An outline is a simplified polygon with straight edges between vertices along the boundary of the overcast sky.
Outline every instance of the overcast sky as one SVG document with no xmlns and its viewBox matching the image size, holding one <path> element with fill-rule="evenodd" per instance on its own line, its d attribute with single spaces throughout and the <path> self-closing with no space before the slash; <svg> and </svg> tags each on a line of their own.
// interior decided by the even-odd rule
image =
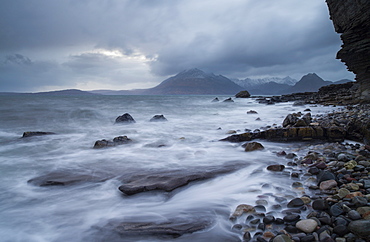
<svg viewBox="0 0 370 242">
<path fill-rule="evenodd" d="M 196 68 L 233 78 L 287 76 L 299 79 L 305 74 L 314 72 L 326 80 L 354 79 L 353 74 L 347 71 L 343 63 L 335 59 L 336 53 L 340 48 L 341 41 L 330 20 L 325 0 L 299 1 L 295 0 L 127 0 L 3 0 L 0 3 L 0 91 L 41 91 L 72 88 L 85 90 L 102 89 L 113 89 L 117 90 L 153 87 L 165 79 L 185 69 Z"/>
</svg>

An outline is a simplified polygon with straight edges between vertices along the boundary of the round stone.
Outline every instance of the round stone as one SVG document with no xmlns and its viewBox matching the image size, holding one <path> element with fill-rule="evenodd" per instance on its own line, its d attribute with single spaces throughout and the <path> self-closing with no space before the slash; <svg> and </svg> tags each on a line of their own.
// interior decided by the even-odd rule
<svg viewBox="0 0 370 242">
<path fill-rule="evenodd" d="M 292 241 L 287 235 L 283 234 L 276 236 L 273 240 L 273 242 L 292 242 Z"/>
<path fill-rule="evenodd" d="M 322 181 L 320 184 L 320 189 L 323 190 L 329 190 L 337 186 L 337 182 L 334 180 L 325 180 L 327 181 Z"/>
<path fill-rule="evenodd" d="M 298 198 L 295 198 L 291 200 L 287 205 L 288 208 L 300 207 L 304 205 L 304 201 L 303 203 L 302 199 Z"/>
<path fill-rule="evenodd" d="M 345 188 L 342 188 L 338 190 L 338 195 L 340 198 L 344 198 L 345 197 L 349 194 L 350 194 L 350 191 L 349 190 Z"/>
<path fill-rule="evenodd" d="M 303 219 L 305 220 L 301 220 L 296 223 L 296 228 L 297 228 L 306 233 L 312 233 L 317 228 L 318 224 L 315 220 L 311 219 Z"/>
<path fill-rule="evenodd" d="M 313 201 L 312 205 L 313 209 L 318 210 L 324 210 L 328 208 L 328 206 L 327 202 L 323 199 L 320 199 Z"/>
<path fill-rule="evenodd" d="M 349 230 L 353 233 L 361 237 L 368 238 L 370 237 L 370 220 L 357 220 L 350 222 L 350 223 L 348 227 Z"/>
</svg>

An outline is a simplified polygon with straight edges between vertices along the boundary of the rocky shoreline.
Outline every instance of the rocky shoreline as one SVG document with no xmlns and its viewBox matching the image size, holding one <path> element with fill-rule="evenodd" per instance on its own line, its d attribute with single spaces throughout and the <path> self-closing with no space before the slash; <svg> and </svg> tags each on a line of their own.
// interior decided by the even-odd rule
<svg viewBox="0 0 370 242">
<path fill-rule="evenodd" d="M 308 108 L 305 114 L 300 112 L 287 115 L 281 126 L 232 135 L 220 141 L 239 142 L 250 141 L 256 139 L 263 142 L 263 140 L 284 142 L 297 141 L 312 141 L 302 148 L 308 150 L 306 154 L 301 156 L 283 151 L 276 154 L 282 158 L 282 163 L 266 167 L 269 171 L 286 176 L 289 175 L 292 182 L 292 190 L 296 191 L 298 196 L 294 198 L 280 197 L 273 194 L 262 194 L 261 199 L 256 201 L 256 205 L 244 204 L 239 205 L 231 215 L 230 219 L 234 224 L 231 229 L 243 236 L 243 241 L 276 242 L 295 241 L 299 242 L 318 241 L 355 242 L 370 242 L 370 148 L 369 144 L 370 138 L 370 110 L 368 104 L 357 104 L 343 107 L 326 115 L 311 117 Z M 313 96 L 308 94 L 309 98 L 299 94 L 293 96 L 265 99 L 267 104 L 278 101 L 299 101 L 298 105 L 318 103 Z M 362 143 L 353 144 L 343 143 L 346 139 L 357 141 Z M 243 147 L 247 147 L 256 142 L 243 143 Z M 268 204 L 273 199 L 275 204 Z M 277 214 L 284 215 L 277 218 Z"/>
</svg>

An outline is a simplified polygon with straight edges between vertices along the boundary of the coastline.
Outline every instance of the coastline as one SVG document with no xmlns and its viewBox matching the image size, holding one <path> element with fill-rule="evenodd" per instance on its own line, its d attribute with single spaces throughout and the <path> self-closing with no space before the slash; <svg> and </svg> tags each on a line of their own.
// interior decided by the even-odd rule
<svg viewBox="0 0 370 242">
<path fill-rule="evenodd" d="M 292 189 L 301 195 L 291 199 L 275 200 L 281 204 L 282 213 L 284 217 L 275 217 L 276 211 L 266 211 L 267 200 L 256 201 L 256 205 L 242 204 L 237 207 L 231 217 L 233 224 L 232 230 L 242 234 L 244 241 L 271 241 L 275 242 L 286 241 L 335 241 L 339 242 L 352 241 L 370 241 L 370 158 L 369 134 L 370 113 L 368 104 L 348 104 L 353 101 L 340 102 L 333 100 L 319 101 L 312 98 L 319 95 L 306 95 L 294 94 L 287 97 L 281 96 L 280 100 L 287 101 L 296 101 L 295 105 L 313 104 L 336 105 L 345 103 L 349 105 L 329 114 L 311 117 L 309 114 L 309 121 L 303 124 L 299 121 L 305 120 L 307 114 L 289 114 L 283 122 L 283 127 L 276 127 L 256 132 L 249 132 L 230 136 L 222 140 L 240 143 L 244 142 L 269 140 L 284 142 L 307 141 L 307 145 L 303 149 L 308 153 L 299 156 L 288 154 L 283 150 L 276 155 L 282 158 L 282 162 L 269 170 L 276 175 L 288 175 L 292 183 Z M 260 103 L 272 104 L 271 99 L 275 102 L 279 99 L 260 97 Z M 246 216 L 246 221 L 239 224 L 235 218 L 239 216 Z M 311 132 L 302 132 L 302 130 L 315 130 Z M 319 126 L 322 133 L 316 131 Z M 340 95 L 335 97 L 337 101 Z M 329 132 L 333 129 L 337 132 Z"/>
</svg>

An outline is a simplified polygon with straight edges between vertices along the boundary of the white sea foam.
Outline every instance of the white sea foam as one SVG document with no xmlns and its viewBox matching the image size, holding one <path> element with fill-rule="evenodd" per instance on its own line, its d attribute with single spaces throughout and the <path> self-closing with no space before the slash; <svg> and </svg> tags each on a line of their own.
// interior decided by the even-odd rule
<svg viewBox="0 0 370 242">
<path fill-rule="evenodd" d="M 238 204 L 245 203 L 253 205 L 258 196 L 264 193 L 279 194 L 274 186 L 280 187 L 289 186 L 289 180 L 283 177 L 273 176 L 264 169 L 269 163 L 285 163 L 273 153 L 285 149 L 289 150 L 292 145 L 262 141 L 266 150 L 249 153 L 244 152 L 239 144 L 217 141 L 227 136 L 231 129 L 241 134 L 246 129 L 254 130 L 272 124 L 280 125 L 287 113 L 303 111 L 305 107 L 292 107 L 291 103 L 282 103 L 274 105 L 261 105 L 250 99 L 235 99 L 234 103 L 212 102 L 213 96 L 96 96 L 83 97 L 19 96 L 9 99 L 0 97 L 3 104 L 0 108 L 0 202 L 0 237 L 6 241 L 79 241 L 94 238 L 93 228 L 102 225 L 115 218 L 123 219 L 134 218 L 140 221 L 190 215 L 196 213 L 212 214 L 217 221 L 213 228 L 203 233 L 182 236 L 178 241 L 199 240 L 206 238 L 233 238 L 240 236 L 230 231 L 231 224 L 228 217 Z M 117 188 L 122 184 L 117 177 L 120 173 L 131 169 L 142 170 L 195 169 L 202 169 L 207 166 L 222 166 L 226 163 L 243 164 L 234 172 L 201 182 L 194 182 L 169 194 L 163 193 L 144 193 L 129 197 L 122 195 Z M 55 170 L 77 171 L 92 175 L 101 172 L 113 173 L 113 178 L 104 182 L 76 184 L 71 186 L 39 187 L 26 183 L 30 179 Z M 126 135 L 134 141 L 130 144 L 104 149 L 93 149 L 94 141 L 104 139 L 111 139 L 121 135 Z M 114 124 L 115 117 L 127 112 L 133 116 L 137 123 L 126 125 Z M 21 138 L 23 131 L 49 131 L 57 134 L 25 138 Z M 332 107 L 310 107 L 312 114 L 323 113 L 332 110 Z M 166 122 L 149 122 L 150 118 L 157 114 L 162 114 L 169 120 Z M 256 110 L 259 114 L 246 114 L 250 110 Z M 261 188 L 264 183 L 273 186 Z M 218 97 L 222 100 L 228 97 Z"/>
</svg>

